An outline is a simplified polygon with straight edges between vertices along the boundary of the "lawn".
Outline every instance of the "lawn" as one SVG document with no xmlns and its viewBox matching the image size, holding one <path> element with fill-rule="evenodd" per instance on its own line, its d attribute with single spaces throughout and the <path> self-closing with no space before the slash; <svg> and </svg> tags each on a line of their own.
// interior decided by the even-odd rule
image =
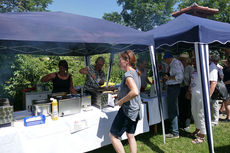
<svg viewBox="0 0 230 153">
<path fill-rule="evenodd" d="M 150 132 L 142 134 L 136 136 L 138 151 L 138 153 L 209 153 L 207 139 L 204 143 L 200 144 L 191 144 L 192 138 L 188 137 L 188 133 L 184 131 L 180 130 L 180 138 L 178 139 L 166 139 L 166 143 L 164 145 L 163 142 L 163 137 L 161 131 L 161 124 L 158 124 L 158 134 L 156 135 L 153 134 L 153 127 L 150 127 Z M 219 125 L 213 127 L 213 131 L 214 145 L 215 153 L 230 153 L 230 122 L 227 123 L 219 122 Z M 106 146 L 90 152 L 88 153 L 113 153 L 115 152 L 112 146 L 113 145 L 110 145 Z M 127 140 L 122 141 L 122 142 L 125 148 L 126 153 L 129 153 L 129 148 Z M 193 124 L 192 124 L 190 129 L 190 133 L 191 132 L 195 129 Z M 168 127 L 167 121 L 166 123 L 166 127 Z M 167 133 L 167 128 L 166 131 Z"/>
</svg>

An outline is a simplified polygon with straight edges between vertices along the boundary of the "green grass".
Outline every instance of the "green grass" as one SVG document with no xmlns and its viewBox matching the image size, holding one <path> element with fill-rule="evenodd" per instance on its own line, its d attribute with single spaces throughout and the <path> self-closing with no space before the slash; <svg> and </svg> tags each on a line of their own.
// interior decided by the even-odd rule
<svg viewBox="0 0 230 153">
<path fill-rule="evenodd" d="M 166 143 L 164 145 L 163 142 L 163 137 L 161 133 L 161 127 L 159 123 L 157 136 L 153 134 L 153 127 L 150 127 L 150 132 L 141 134 L 137 136 L 136 137 L 137 143 L 138 153 L 207 153 L 209 152 L 207 140 L 203 143 L 199 144 L 191 144 L 192 138 L 188 137 L 188 133 L 184 131 L 180 131 L 180 138 L 178 139 L 166 139 Z M 230 153 L 230 123 L 227 123 L 219 122 L 219 125 L 215 126 L 213 129 L 213 133 L 214 145 L 215 153 Z M 113 145 L 110 145 L 106 146 L 90 152 L 88 153 L 113 153 L 115 152 L 112 146 Z M 129 149 L 128 142 L 127 140 L 122 141 L 122 142 L 124 146 L 126 153 L 129 153 Z M 194 126 L 192 123 L 190 130 L 190 132 L 194 131 Z M 166 122 L 166 127 L 168 127 L 167 123 Z"/>
</svg>

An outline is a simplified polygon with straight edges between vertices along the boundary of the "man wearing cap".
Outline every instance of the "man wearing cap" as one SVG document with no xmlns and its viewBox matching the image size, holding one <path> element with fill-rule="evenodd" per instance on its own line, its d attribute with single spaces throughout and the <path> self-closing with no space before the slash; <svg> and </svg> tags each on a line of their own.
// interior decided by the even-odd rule
<svg viewBox="0 0 230 153">
<path fill-rule="evenodd" d="M 168 66 L 168 75 L 166 75 L 162 78 L 166 81 L 167 89 L 167 97 L 168 113 L 170 124 L 170 133 L 168 134 L 166 134 L 166 138 L 179 138 L 178 119 L 178 113 L 179 115 L 178 106 L 178 97 L 180 93 L 180 84 L 182 83 L 184 76 L 184 69 L 182 63 L 178 60 L 174 58 L 173 57 L 171 54 L 167 53 L 166 52 L 163 58 L 165 62 Z"/>
</svg>

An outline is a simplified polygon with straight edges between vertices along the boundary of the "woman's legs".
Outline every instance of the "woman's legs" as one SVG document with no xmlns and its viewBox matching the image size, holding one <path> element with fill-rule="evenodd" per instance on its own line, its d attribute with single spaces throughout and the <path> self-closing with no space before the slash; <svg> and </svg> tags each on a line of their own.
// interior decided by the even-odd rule
<svg viewBox="0 0 230 153">
<path fill-rule="evenodd" d="M 124 148 L 120 140 L 116 137 L 110 133 L 109 135 L 113 146 L 116 152 L 119 153 L 125 153 Z"/>
<path fill-rule="evenodd" d="M 137 153 L 137 146 L 136 141 L 134 135 L 135 134 L 131 134 L 127 133 L 126 134 L 128 138 L 129 145 L 130 149 L 130 153 Z"/>
<path fill-rule="evenodd" d="M 117 153 L 125 153 L 124 148 L 120 140 L 116 137 L 110 133 L 109 135 L 112 142 L 112 144 L 114 148 Z M 128 133 L 126 134 L 128 139 L 130 149 L 130 153 L 137 153 L 137 146 L 136 141 L 134 135 L 135 134 L 130 134 Z"/>
<path fill-rule="evenodd" d="M 228 101 L 225 101 L 224 103 L 227 117 L 226 118 L 226 119 L 230 119 L 230 104 L 228 104 Z"/>
<path fill-rule="evenodd" d="M 218 110 L 222 113 L 225 109 L 225 106 L 226 108 L 224 101 L 221 105 L 220 109 Z"/>
</svg>

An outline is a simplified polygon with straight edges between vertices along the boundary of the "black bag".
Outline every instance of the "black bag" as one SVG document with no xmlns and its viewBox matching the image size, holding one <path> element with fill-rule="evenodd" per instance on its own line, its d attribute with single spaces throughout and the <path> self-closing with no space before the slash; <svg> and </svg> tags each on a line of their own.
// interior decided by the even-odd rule
<svg viewBox="0 0 230 153">
<path fill-rule="evenodd" d="M 228 92 L 226 86 L 222 80 L 218 80 L 217 83 L 217 84 L 213 93 L 211 99 L 216 100 L 222 100 L 226 101 L 229 97 L 228 96 Z"/>
</svg>

